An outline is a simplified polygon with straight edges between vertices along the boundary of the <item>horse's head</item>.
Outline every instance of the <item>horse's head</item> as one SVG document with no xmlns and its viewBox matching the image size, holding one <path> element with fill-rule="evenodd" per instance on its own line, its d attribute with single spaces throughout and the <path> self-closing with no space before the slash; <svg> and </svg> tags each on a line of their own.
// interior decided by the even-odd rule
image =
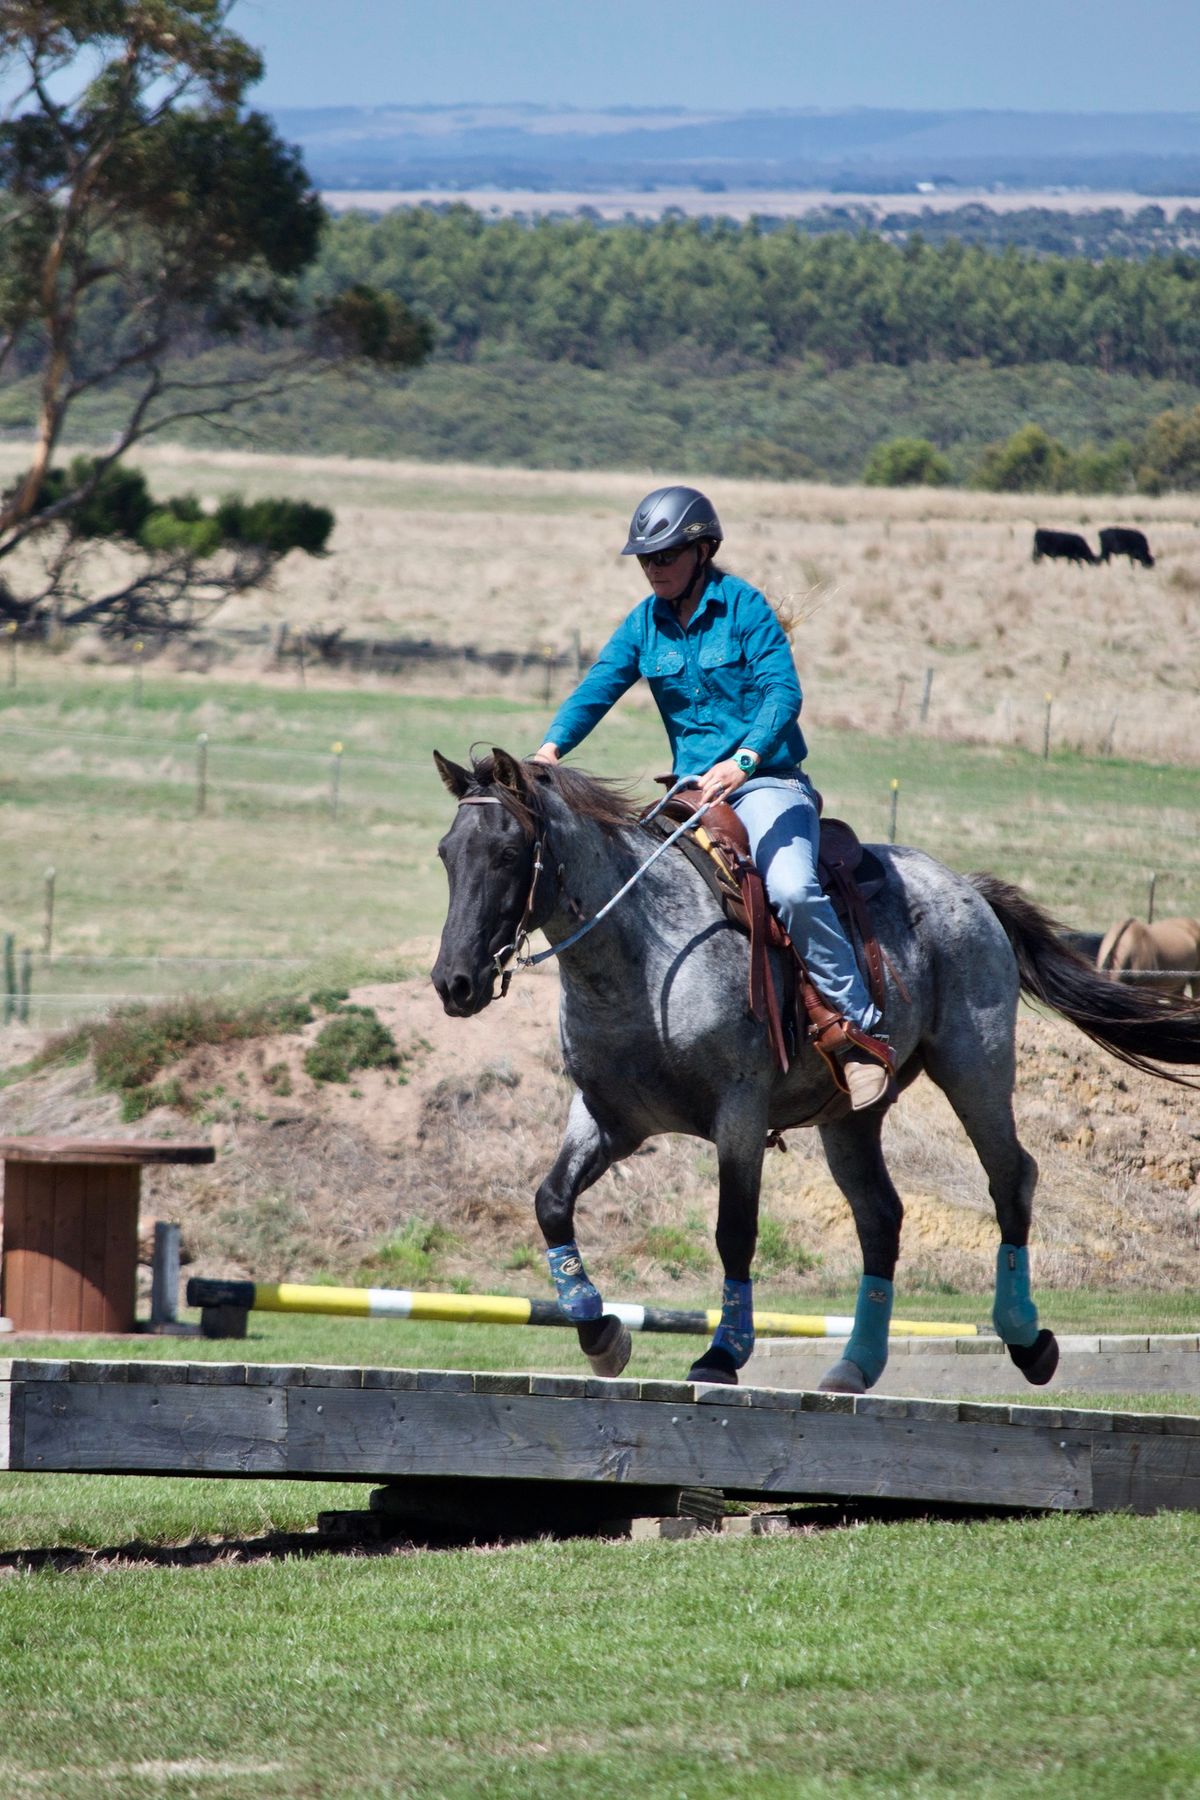
<svg viewBox="0 0 1200 1800">
<path fill-rule="evenodd" d="M 498 748 L 469 770 L 433 753 L 440 778 L 459 804 L 455 820 L 437 848 L 449 881 L 449 904 L 438 955 L 430 976 L 448 1014 L 472 1017 L 494 998 L 501 962 L 513 951 L 520 933 L 542 923 L 536 856 L 543 830 L 537 784 L 524 764 Z"/>
</svg>

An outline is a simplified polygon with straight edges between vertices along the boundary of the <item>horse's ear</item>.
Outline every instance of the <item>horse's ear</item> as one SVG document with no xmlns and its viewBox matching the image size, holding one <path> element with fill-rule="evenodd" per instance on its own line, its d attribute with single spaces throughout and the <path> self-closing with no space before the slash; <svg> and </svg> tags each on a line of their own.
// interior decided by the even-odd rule
<svg viewBox="0 0 1200 1800">
<path fill-rule="evenodd" d="M 507 788 L 519 796 L 523 796 L 529 792 L 528 778 L 520 762 L 502 749 L 493 747 L 493 778 L 496 783 Z"/>
<path fill-rule="evenodd" d="M 473 782 L 471 774 L 464 768 L 448 760 L 435 750 L 432 755 L 439 775 L 444 785 L 456 799 L 461 799 Z"/>
</svg>

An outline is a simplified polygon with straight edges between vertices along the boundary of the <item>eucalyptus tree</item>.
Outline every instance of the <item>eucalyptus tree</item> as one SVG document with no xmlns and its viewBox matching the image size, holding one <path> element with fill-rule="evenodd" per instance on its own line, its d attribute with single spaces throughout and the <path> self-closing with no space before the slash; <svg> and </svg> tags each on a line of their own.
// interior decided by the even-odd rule
<svg viewBox="0 0 1200 1800">
<path fill-rule="evenodd" d="M 137 446 L 198 420 L 230 421 L 243 409 L 362 359 L 402 367 L 424 359 L 432 345 L 432 328 L 397 299 L 355 284 L 314 303 L 301 280 L 318 254 L 325 219 L 298 152 L 281 141 L 268 117 L 245 107 L 246 94 L 263 73 L 260 56 L 228 24 L 233 0 L 3 0 L 0 20 L 0 378 L 28 396 L 32 440 L 27 468 L 0 501 L 0 618 L 33 623 L 51 611 L 66 622 L 95 618 L 110 630 L 174 623 L 265 578 L 291 546 L 312 549 L 321 532 L 278 506 L 259 538 L 247 535 L 245 507 L 237 535 L 186 499 L 121 509 L 122 459 Z M 115 394 L 120 422 L 101 451 L 56 468 L 55 452 L 101 394 L 110 420 Z M 99 535 L 121 541 L 118 578 L 99 593 L 85 547 Z"/>
</svg>

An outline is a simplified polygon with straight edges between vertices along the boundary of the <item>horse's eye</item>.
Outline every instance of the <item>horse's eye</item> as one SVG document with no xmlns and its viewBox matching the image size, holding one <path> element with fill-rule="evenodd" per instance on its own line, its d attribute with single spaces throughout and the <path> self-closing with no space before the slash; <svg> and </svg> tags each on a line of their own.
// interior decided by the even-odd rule
<svg viewBox="0 0 1200 1800">
<path fill-rule="evenodd" d="M 506 846 L 501 849 L 498 860 L 502 867 L 512 867 L 518 859 L 518 849 L 514 846 Z"/>
</svg>

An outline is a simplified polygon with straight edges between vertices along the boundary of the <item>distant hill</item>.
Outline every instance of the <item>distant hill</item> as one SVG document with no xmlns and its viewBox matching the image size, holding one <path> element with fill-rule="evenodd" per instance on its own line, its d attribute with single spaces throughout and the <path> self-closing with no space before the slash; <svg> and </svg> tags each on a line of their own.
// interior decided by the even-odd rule
<svg viewBox="0 0 1200 1800">
<path fill-rule="evenodd" d="M 1200 113 L 1136 113 L 853 110 L 779 110 L 732 113 L 615 109 L 586 111 L 529 105 L 281 109 L 274 115 L 285 137 L 300 144 L 316 184 L 324 188 L 496 185 L 596 190 L 615 183 L 692 183 L 709 186 L 824 186 L 844 191 L 897 192 L 927 182 L 1024 188 L 1055 186 L 1125 189 L 1148 194 L 1200 194 Z"/>
</svg>

